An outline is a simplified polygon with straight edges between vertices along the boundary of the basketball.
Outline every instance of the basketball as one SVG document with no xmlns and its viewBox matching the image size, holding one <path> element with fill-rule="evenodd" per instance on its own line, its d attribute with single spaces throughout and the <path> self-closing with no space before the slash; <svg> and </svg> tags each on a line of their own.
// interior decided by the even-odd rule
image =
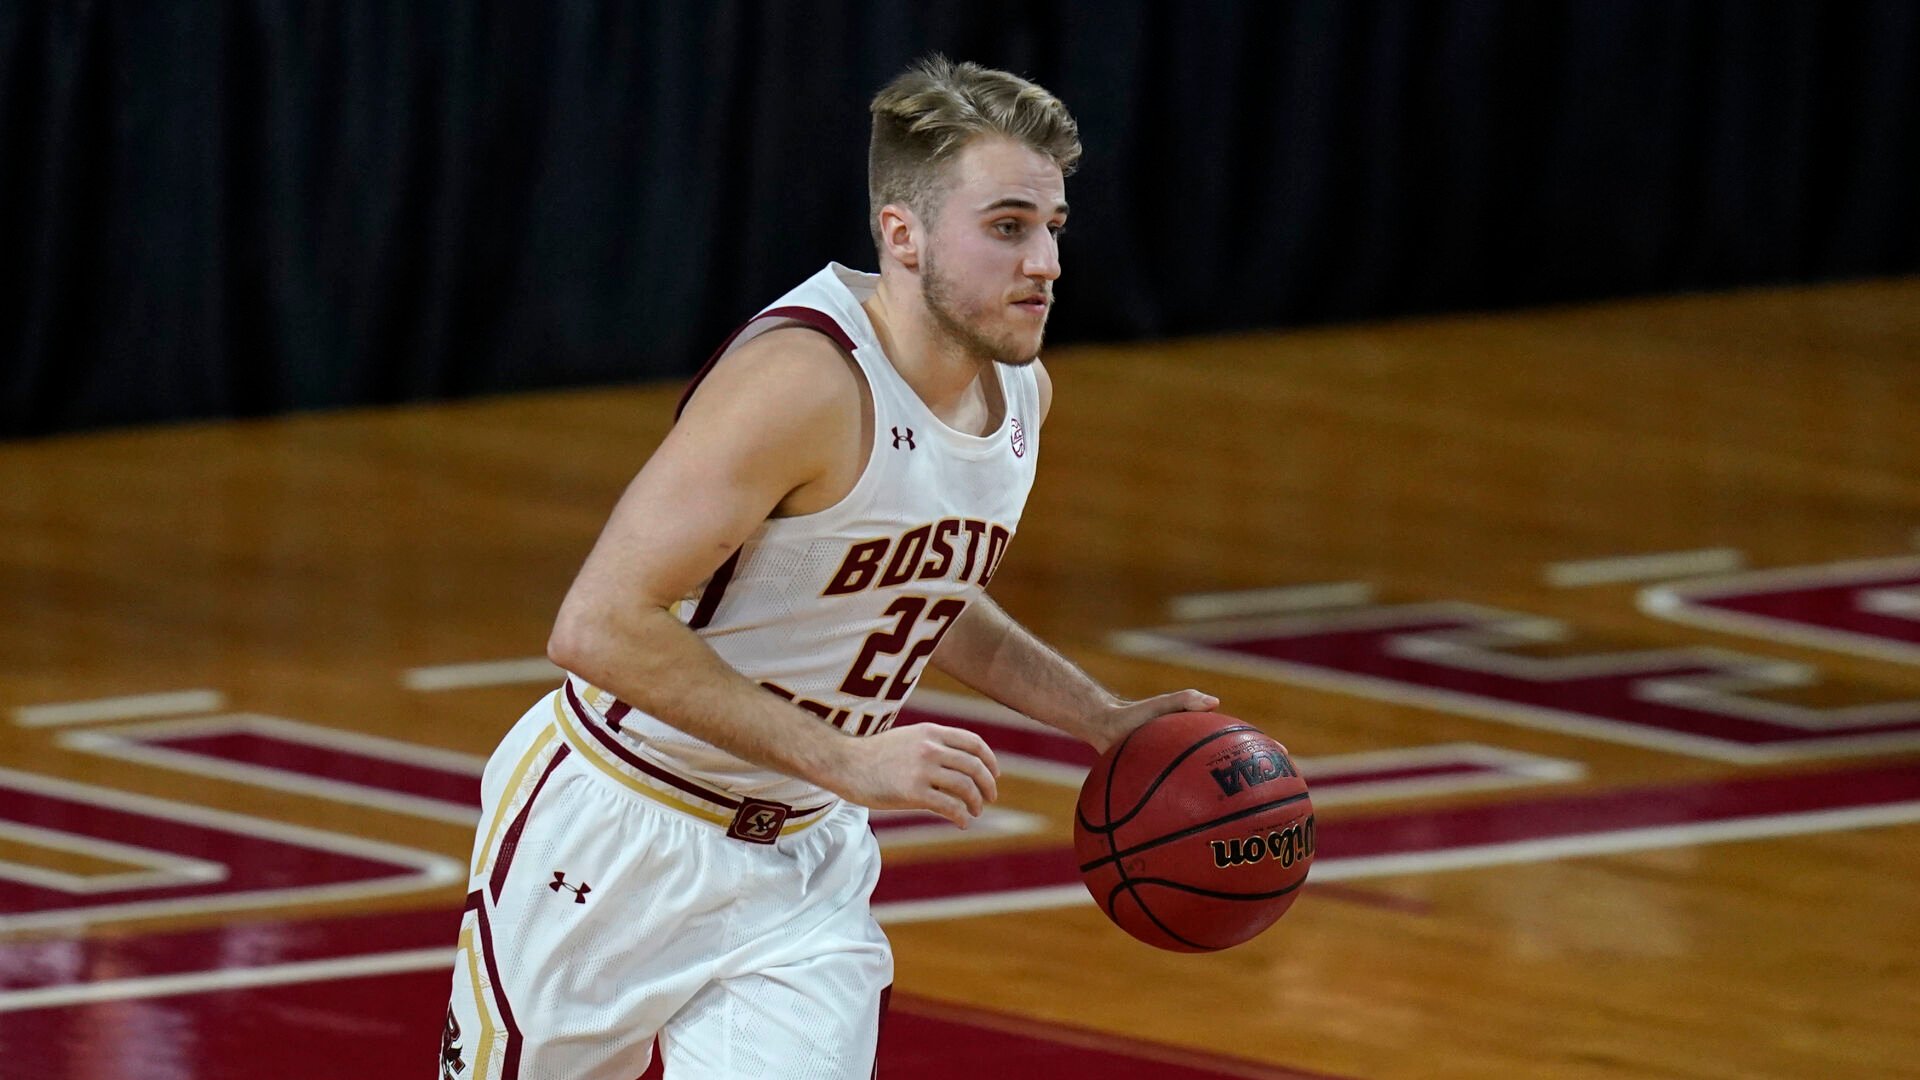
<svg viewBox="0 0 1920 1080">
<path fill-rule="evenodd" d="M 1219 713 L 1178 713 L 1159 717 L 1138 728 L 1100 757 L 1081 788 L 1074 828 L 1075 848 L 1083 881 L 1104 913 L 1125 932 L 1152 946 L 1182 952 L 1210 952 L 1243 943 L 1270 926 L 1288 910 L 1307 876 L 1314 854 L 1314 815 L 1306 784 L 1283 746 L 1251 725 Z"/>
</svg>

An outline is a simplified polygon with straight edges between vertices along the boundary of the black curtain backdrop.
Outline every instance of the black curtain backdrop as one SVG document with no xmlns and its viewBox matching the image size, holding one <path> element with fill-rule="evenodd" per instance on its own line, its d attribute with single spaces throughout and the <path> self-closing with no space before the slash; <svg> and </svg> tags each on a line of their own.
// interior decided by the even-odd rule
<svg viewBox="0 0 1920 1080">
<path fill-rule="evenodd" d="M 499 1 L 17 0 L 0 4 L 0 266 L 14 284 L 0 289 L 0 435 L 642 379 L 690 372 L 731 326 L 829 259 L 870 267 L 864 188 L 866 99 L 910 60 L 932 49 L 1027 74 L 1056 91 L 1080 117 L 1088 158 L 1068 190 L 1075 207 L 1052 341 L 1122 339 L 1725 286 L 1910 272 L 1920 267 L 1920 3 L 1445 0 L 1210 3 L 1091 2 L 523 3 Z"/>
</svg>

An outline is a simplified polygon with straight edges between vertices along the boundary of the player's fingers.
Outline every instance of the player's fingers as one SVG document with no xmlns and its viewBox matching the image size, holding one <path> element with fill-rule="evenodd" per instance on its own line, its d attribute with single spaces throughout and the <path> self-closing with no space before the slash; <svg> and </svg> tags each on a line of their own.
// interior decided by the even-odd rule
<svg viewBox="0 0 1920 1080">
<path fill-rule="evenodd" d="M 973 755 L 965 752 L 950 749 L 943 763 L 947 768 L 963 773 L 970 778 L 986 802 L 997 801 L 997 780 L 985 762 Z"/>
<path fill-rule="evenodd" d="M 928 789 L 921 801 L 922 807 L 950 821 L 963 830 L 967 828 L 974 816 L 970 814 L 962 801 L 937 789 Z"/>
<path fill-rule="evenodd" d="M 1180 712 L 1212 712 L 1219 704 L 1219 698 L 1195 690 L 1189 689 L 1160 695 L 1144 702 L 1154 716 L 1164 715 Z"/>
<path fill-rule="evenodd" d="M 984 811 L 986 799 L 975 775 L 956 767 L 945 767 L 936 772 L 930 781 L 931 786 L 936 790 L 952 795 L 961 801 L 972 816 L 977 817 Z"/>
<path fill-rule="evenodd" d="M 939 738 L 949 746 L 971 755 L 980 760 L 995 777 L 1001 772 L 994 752 L 982 737 L 975 733 L 964 729 L 947 727 L 941 727 L 938 731 Z"/>
</svg>

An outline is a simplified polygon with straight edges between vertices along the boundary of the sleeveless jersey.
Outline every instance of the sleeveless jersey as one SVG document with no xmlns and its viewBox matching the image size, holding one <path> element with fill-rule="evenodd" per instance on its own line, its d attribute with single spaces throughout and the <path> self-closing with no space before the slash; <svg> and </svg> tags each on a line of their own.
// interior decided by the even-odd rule
<svg viewBox="0 0 1920 1080">
<path fill-rule="evenodd" d="M 852 356 L 871 391 L 875 425 L 867 465 L 848 495 L 831 508 L 796 517 L 768 519 L 677 611 L 682 620 L 740 674 L 851 735 L 872 735 L 890 727 L 939 641 L 992 576 L 1016 530 L 1034 477 L 1040 405 L 1034 369 L 996 364 L 1006 411 L 999 428 L 983 437 L 959 432 L 936 418 L 885 355 L 861 303 L 873 295 L 879 278 L 832 263 L 748 321 L 714 356 L 705 371 L 764 331 L 801 324 L 827 334 Z M 778 802 L 777 831 L 790 831 L 822 816 L 836 798 L 808 782 L 748 763 L 569 675 L 556 710 L 569 741 L 637 791 L 718 823 L 741 824 L 744 803 Z"/>
</svg>

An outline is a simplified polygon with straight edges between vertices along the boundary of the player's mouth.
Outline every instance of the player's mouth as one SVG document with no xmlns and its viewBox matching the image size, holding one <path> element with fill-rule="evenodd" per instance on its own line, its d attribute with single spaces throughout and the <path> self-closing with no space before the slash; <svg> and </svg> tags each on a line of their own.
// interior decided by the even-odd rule
<svg viewBox="0 0 1920 1080">
<path fill-rule="evenodd" d="M 1044 296 L 1033 296 L 1012 302 L 1013 306 L 1030 314 L 1045 315 L 1049 306 L 1049 299 Z"/>
</svg>

